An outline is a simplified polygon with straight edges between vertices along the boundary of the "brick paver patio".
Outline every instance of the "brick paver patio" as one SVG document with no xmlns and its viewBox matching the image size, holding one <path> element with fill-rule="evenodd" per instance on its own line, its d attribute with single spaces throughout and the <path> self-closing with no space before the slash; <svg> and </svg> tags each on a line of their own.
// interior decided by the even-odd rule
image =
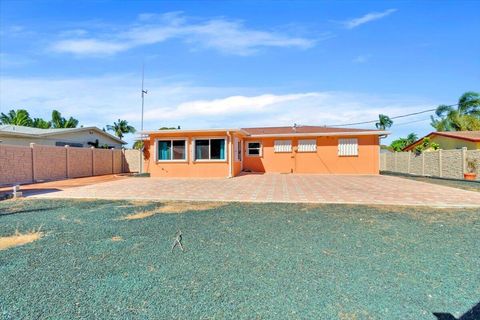
<svg viewBox="0 0 480 320">
<path fill-rule="evenodd" d="M 158 178 L 130 178 L 71 188 L 54 192 L 34 195 L 34 197 L 51 198 L 88 198 L 111 199 L 152 200 L 228 201 L 277 202 L 332 203 L 369 204 L 390 205 L 423 205 L 443 207 L 480 207 L 480 193 L 405 179 L 397 177 L 374 175 L 323 175 L 250 174 L 228 179 Z"/>
</svg>

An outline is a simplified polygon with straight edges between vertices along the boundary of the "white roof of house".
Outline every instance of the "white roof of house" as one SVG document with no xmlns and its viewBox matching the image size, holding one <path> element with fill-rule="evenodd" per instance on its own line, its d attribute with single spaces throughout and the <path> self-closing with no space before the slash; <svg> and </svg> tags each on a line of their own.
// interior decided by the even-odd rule
<svg viewBox="0 0 480 320">
<path fill-rule="evenodd" d="M 0 134 L 28 137 L 40 137 L 53 136 L 68 133 L 72 133 L 84 131 L 88 131 L 92 130 L 104 135 L 122 144 L 126 144 L 126 142 L 117 137 L 98 128 L 93 126 L 88 127 L 68 128 L 57 128 L 45 129 L 28 127 L 24 126 L 8 125 L 0 125 Z"/>
</svg>

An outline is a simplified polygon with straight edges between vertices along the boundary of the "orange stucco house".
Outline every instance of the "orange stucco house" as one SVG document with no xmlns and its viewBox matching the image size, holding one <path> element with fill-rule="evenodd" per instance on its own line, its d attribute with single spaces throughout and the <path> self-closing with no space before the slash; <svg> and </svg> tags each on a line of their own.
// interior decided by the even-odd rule
<svg viewBox="0 0 480 320">
<path fill-rule="evenodd" d="M 242 172 L 279 173 L 347 174 L 379 174 L 379 137 L 389 133 L 384 131 L 344 128 L 335 128 L 320 126 L 294 126 L 292 127 L 268 127 L 233 129 L 172 130 L 147 131 L 143 133 L 145 147 L 144 156 L 144 171 L 150 173 L 152 177 L 234 177 Z"/>
</svg>

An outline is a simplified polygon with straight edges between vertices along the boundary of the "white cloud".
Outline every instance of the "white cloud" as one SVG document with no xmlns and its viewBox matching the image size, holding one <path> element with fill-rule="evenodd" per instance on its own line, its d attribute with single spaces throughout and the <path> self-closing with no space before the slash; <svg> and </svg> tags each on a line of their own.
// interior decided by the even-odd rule
<svg viewBox="0 0 480 320">
<path fill-rule="evenodd" d="M 349 29 L 352 29 L 369 22 L 384 18 L 388 16 L 397 11 L 397 9 L 388 9 L 388 10 L 381 12 L 372 12 L 365 15 L 361 17 L 352 19 L 344 22 L 345 27 Z"/>
<path fill-rule="evenodd" d="M 147 84 L 148 92 L 145 105 L 145 129 L 156 129 L 162 126 L 175 126 L 180 125 L 185 128 L 239 127 L 289 125 L 296 123 L 306 125 L 330 125 L 364 121 L 375 119 L 382 113 L 392 116 L 423 110 L 437 104 L 417 97 L 410 98 L 403 96 L 380 96 L 355 93 L 322 91 L 301 93 L 282 92 L 272 93 L 272 89 L 220 87 L 204 87 L 187 83 L 168 83 L 162 79 L 148 79 Z M 12 108 L 27 108 L 33 116 L 48 117 L 53 107 L 59 110 L 66 116 L 74 116 L 84 125 L 95 125 L 101 128 L 119 118 L 125 119 L 138 128 L 140 127 L 140 88 L 131 80 L 139 75 L 132 74 L 110 76 L 69 79 L 30 78 L 14 78 L 4 77 L 0 83 L 0 112 L 5 112 Z M 422 125 L 426 134 L 429 129 L 428 122 L 414 123 L 414 127 L 401 126 L 398 134 L 405 135 L 412 130 L 422 135 Z M 429 115 L 422 115 L 403 120 L 416 120 Z M 364 126 L 373 128 L 373 124 Z M 132 141 L 131 135 L 127 140 Z"/>
<path fill-rule="evenodd" d="M 242 21 L 221 18 L 208 20 L 194 21 L 177 12 L 162 14 L 141 14 L 137 22 L 119 31 L 104 31 L 97 37 L 82 37 L 80 33 L 73 37 L 58 40 L 51 45 L 51 49 L 57 52 L 68 53 L 79 55 L 109 55 L 128 50 L 135 47 L 156 44 L 173 39 L 178 39 L 192 46 L 203 48 L 211 48 L 227 54 L 240 55 L 250 55 L 265 47 L 293 47 L 304 49 L 314 46 L 316 40 L 292 36 L 278 32 L 252 29 L 245 26 Z"/>
<path fill-rule="evenodd" d="M 357 56 L 351 61 L 355 63 L 362 64 L 368 62 L 370 58 L 370 55 L 358 55 L 360 56 Z"/>
<path fill-rule="evenodd" d="M 79 39 L 77 40 L 63 40 L 58 42 L 54 44 L 52 48 L 56 51 L 63 52 L 69 52 L 78 54 L 89 55 L 108 55 L 117 53 L 125 50 L 129 48 L 129 44 L 123 44 L 119 42 L 111 42 L 92 39 Z"/>
</svg>

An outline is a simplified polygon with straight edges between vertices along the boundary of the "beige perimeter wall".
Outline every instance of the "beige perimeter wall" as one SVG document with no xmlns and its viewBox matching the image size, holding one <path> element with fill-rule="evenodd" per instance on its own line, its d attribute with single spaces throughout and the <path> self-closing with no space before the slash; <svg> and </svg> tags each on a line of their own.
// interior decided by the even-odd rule
<svg viewBox="0 0 480 320">
<path fill-rule="evenodd" d="M 2 143 L 0 146 L 0 185 L 11 185 L 63 179 L 72 178 L 85 177 L 97 175 L 114 174 L 125 172 L 134 172 L 138 171 L 140 160 L 140 150 L 105 149 L 62 147 L 58 147 L 32 144 L 28 147 L 22 146 L 6 145 Z"/>
<path fill-rule="evenodd" d="M 440 150 L 429 152 L 425 152 L 419 155 L 409 152 L 404 152 L 386 153 L 380 155 L 380 170 L 401 173 L 424 176 L 429 176 L 449 178 L 462 179 L 467 167 L 467 159 L 476 159 L 480 164 L 480 150 L 468 150 L 464 148 L 455 150 Z"/>
</svg>

